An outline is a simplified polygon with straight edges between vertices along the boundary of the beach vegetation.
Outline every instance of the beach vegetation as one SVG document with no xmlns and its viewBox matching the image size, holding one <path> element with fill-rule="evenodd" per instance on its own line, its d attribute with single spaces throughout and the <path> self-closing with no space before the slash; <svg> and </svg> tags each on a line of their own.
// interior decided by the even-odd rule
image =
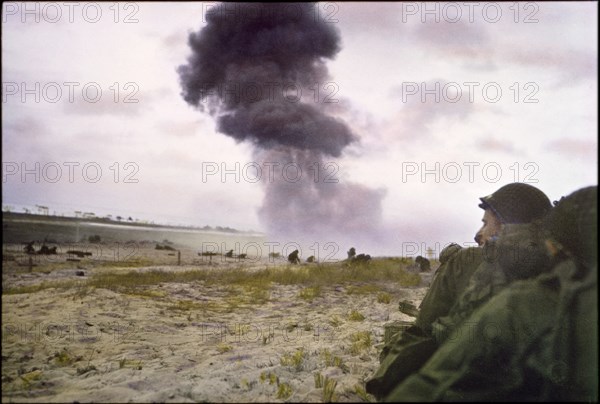
<svg viewBox="0 0 600 404">
<path fill-rule="evenodd" d="M 350 351 L 351 355 L 355 356 L 360 354 L 372 346 L 372 340 L 370 331 L 359 331 L 350 335 L 351 344 Z"/>
<path fill-rule="evenodd" d="M 362 321 L 365 319 L 365 316 L 358 311 L 356 310 L 352 310 L 348 316 L 348 319 L 351 321 L 361 322 Z"/>
</svg>

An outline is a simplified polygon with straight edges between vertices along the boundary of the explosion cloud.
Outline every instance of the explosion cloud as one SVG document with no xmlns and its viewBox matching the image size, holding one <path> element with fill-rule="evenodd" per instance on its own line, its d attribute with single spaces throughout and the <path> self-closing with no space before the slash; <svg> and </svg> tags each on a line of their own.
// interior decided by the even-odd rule
<svg viewBox="0 0 600 404">
<path fill-rule="evenodd" d="M 315 88 L 329 80 L 325 59 L 333 59 L 340 50 L 340 36 L 334 24 L 322 20 L 315 5 L 311 3 L 224 3 L 205 12 L 206 24 L 200 31 L 190 34 L 188 40 L 192 53 L 186 64 L 179 67 L 183 98 L 190 104 L 216 117 L 218 131 L 240 141 L 249 141 L 256 145 L 256 159 L 276 163 L 276 170 L 292 163 L 303 173 L 297 181 L 289 181 L 277 174 L 273 182 L 265 181 L 266 195 L 258 215 L 272 235 L 298 237 L 324 232 L 330 235 L 373 234 L 380 223 L 382 193 L 357 184 L 326 181 L 322 171 L 319 176 L 306 174 L 312 169 L 325 167 L 328 158 L 341 156 L 343 149 L 359 139 L 342 120 L 326 113 L 326 105 L 317 97 L 313 97 Z"/>
</svg>

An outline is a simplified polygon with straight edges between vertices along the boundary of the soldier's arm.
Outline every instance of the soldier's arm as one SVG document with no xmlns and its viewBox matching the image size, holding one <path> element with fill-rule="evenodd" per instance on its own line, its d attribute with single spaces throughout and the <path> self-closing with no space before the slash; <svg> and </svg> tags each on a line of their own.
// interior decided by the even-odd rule
<svg viewBox="0 0 600 404">
<path fill-rule="evenodd" d="M 431 324 L 439 317 L 446 316 L 466 286 L 471 276 L 482 260 L 481 248 L 476 247 L 472 248 L 459 249 L 444 263 L 440 267 L 437 271 L 434 280 L 421 303 L 419 310 L 419 314 L 416 320 L 416 325 L 428 333 L 431 333 Z"/>
<path fill-rule="evenodd" d="M 476 311 L 456 329 L 452 339 L 442 344 L 420 370 L 399 383 L 384 400 L 389 402 L 406 401 L 511 401 L 520 400 L 529 401 L 539 397 L 540 387 L 535 381 L 539 379 L 539 375 L 528 379 L 534 369 L 528 368 L 524 358 L 548 331 L 554 320 L 556 299 L 543 288 L 524 283 L 519 287 L 505 290 Z M 537 304 L 531 304 L 532 298 Z"/>
</svg>

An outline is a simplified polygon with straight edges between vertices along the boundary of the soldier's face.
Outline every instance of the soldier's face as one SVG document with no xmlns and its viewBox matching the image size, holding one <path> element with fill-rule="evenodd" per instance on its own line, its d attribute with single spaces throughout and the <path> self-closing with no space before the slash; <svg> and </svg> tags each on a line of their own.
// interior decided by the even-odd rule
<svg viewBox="0 0 600 404">
<path fill-rule="evenodd" d="M 477 233 L 475 239 L 479 246 L 483 246 L 484 244 L 492 239 L 499 234 L 502 227 L 502 223 L 497 217 L 490 209 L 486 209 L 482 219 L 483 225 Z"/>
</svg>

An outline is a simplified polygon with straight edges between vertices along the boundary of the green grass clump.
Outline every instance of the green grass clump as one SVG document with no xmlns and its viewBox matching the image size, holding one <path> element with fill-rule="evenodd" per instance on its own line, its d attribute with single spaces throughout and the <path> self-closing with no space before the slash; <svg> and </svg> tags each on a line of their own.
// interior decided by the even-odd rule
<svg viewBox="0 0 600 404">
<path fill-rule="evenodd" d="M 315 388 L 322 388 L 324 383 L 324 379 L 323 375 L 319 372 L 318 372 L 314 374 Z"/>
<path fill-rule="evenodd" d="M 335 390 L 337 385 L 337 381 L 336 380 L 325 377 L 323 388 L 322 402 L 326 403 L 334 402 L 335 398 Z"/>
<path fill-rule="evenodd" d="M 63 350 L 63 351 L 55 353 L 54 358 L 55 363 L 59 366 L 67 366 L 72 364 L 75 360 L 76 359 L 72 358 L 66 350 Z"/>
<path fill-rule="evenodd" d="M 276 397 L 279 399 L 285 400 L 291 397 L 293 391 L 292 390 L 291 386 L 287 383 L 279 383 Z"/>
<path fill-rule="evenodd" d="M 365 319 L 364 315 L 359 312 L 356 310 L 352 310 L 349 315 L 348 318 L 350 321 L 355 321 L 360 322 L 364 320 Z"/>
<path fill-rule="evenodd" d="M 363 402 L 371 402 L 372 400 L 371 398 L 362 385 L 356 384 L 354 387 L 354 391 L 357 396 L 360 397 Z"/>
<path fill-rule="evenodd" d="M 143 362 L 140 360 L 132 360 L 124 358 L 119 360 L 119 367 L 120 369 L 125 368 L 131 368 L 139 370 L 142 370 L 143 366 Z"/>
<path fill-rule="evenodd" d="M 218 352 L 222 354 L 230 351 L 233 350 L 233 346 L 232 346 L 229 344 L 223 343 L 219 343 L 216 348 Z"/>
<path fill-rule="evenodd" d="M 390 294 L 385 292 L 382 292 L 377 295 L 377 302 L 380 303 L 389 304 L 391 301 L 391 296 Z"/>
<path fill-rule="evenodd" d="M 34 371 L 20 375 L 20 379 L 22 380 L 23 384 L 23 388 L 28 389 L 30 388 L 33 383 L 40 381 L 44 373 L 40 370 L 34 370 Z"/>
<path fill-rule="evenodd" d="M 325 348 L 319 353 L 326 367 L 336 367 L 341 368 L 343 372 L 347 372 L 349 367 L 344 363 L 342 358 L 338 356 L 332 354 L 329 349 Z"/>
<path fill-rule="evenodd" d="M 351 344 L 350 349 L 350 353 L 354 356 L 358 355 L 372 346 L 371 331 L 360 331 L 350 335 Z"/>
<path fill-rule="evenodd" d="M 303 369 L 304 361 L 307 355 L 302 348 L 297 350 L 293 354 L 285 353 L 280 360 L 281 366 L 287 366 L 293 368 L 297 371 L 301 371 Z"/>
<path fill-rule="evenodd" d="M 315 298 L 320 296 L 321 294 L 321 289 L 320 285 L 315 287 L 310 287 L 302 289 L 297 296 L 305 300 L 310 301 L 314 300 Z"/>
<path fill-rule="evenodd" d="M 266 383 L 264 382 L 268 381 L 270 385 L 276 384 L 279 385 L 279 379 L 277 375 L 271 372 L 268 372 L 264 371 L 260 373 L 259 379 L 261 383 Z"/>
</svg>

